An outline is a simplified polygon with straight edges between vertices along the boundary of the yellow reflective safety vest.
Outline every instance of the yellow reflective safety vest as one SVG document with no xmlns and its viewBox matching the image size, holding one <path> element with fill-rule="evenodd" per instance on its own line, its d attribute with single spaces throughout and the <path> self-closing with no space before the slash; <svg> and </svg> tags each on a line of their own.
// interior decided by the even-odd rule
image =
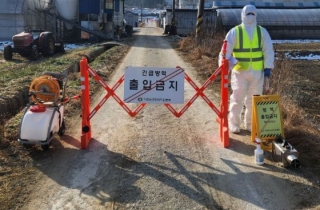
<svg viewBox="0 0 320 210">
<path fill-rule="evenodd" d="M 245 29 L 243 24 L 239 24 L 241 25 L 236 26 L 236 29 L 237 39 L 235 47 L 233 51 L 233 57 L 235 57 L 238 61 L 238 62 L 233 69 L 238 70 L 248 70 L 251 64 L 253 70 L 263 70 L 264 68 L 264 61 L 261 41 L 262 43 L 262 33 L 261 26 L 257 26 L 254 31 L 254 33 L 252 41 L 250 41 L 250 39 Z"/>
</svg>

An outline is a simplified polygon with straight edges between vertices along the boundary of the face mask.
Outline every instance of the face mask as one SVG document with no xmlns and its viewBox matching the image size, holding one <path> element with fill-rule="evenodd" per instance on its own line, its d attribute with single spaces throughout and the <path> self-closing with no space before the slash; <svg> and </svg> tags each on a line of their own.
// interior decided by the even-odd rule
<svg viewBox="0 0 320 210">
<path fill-rule="evenodd" d="M 250 24 L 254 23 L 255 19 L 255 16 L 251 15 L 247 15 L 246 17 L 245 15 L 244 22 L 246 24 Z"/>
</svg>

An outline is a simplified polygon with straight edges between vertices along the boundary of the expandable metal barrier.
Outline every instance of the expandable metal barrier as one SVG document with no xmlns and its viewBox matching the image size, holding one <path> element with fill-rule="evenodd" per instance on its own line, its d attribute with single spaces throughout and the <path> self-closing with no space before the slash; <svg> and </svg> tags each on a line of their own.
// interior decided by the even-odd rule
<svg viewBox="0 0 320 210">
<path fill-rule="evenodd" d="M 82 149 L 86 149 L 91 139 L 91 125 L 90 120 L 110 97 L 113 97 L 120 106 L 132 117 L 136 116 L 146 105 L 146 103 L 139 104 L 133 111 L 114 93 L 124 80 L 124 74 L 111 89 L 89 65 L 86 58 L 82 58 L 80 62 L 81 82 L 81 86 L 82 94 L 81 98 L 82 104 L 82 124 L 81 147 Z M 227 41 L 224 41 L 222 48 L 222 54 L 223 56 L 222 65 L 216 69 L 213 73 L 205 82 L 201 87 L 198 87 L 186 73 L 184 73 L 184 77 L 196 91 L 195 95 L 184 105 L 180 111 L 176 111 L 170 104 L 164 104 L 178 119 L 192 104 L 200 95 L 209 106 L 217 115 L 216 119 L 219 124 L 219 136 L 224 148 L 229 147 L 229 143 L 228 122 L 227 118 L 228 112 L 228 81 L 229 61 L 225 57 L 226 53 Z M 107 93 L 94 109 L 90 113 L 89 78 L 89 73 L 94 79 L 104 87 Z M 219 74 L 221 74 L 221 91 L 220 110 L 215 106 L 204 93 L 205 89 L 210 85 Z"/>
</svg>

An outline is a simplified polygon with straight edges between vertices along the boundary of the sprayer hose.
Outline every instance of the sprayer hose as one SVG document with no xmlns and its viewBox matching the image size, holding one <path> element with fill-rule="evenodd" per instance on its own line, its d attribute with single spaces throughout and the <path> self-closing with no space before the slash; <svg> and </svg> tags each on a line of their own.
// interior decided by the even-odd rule
<svg viewBox="0 0 320 210">
<path fill-rule="evenodd" d="M 29 93 L 31 93 L 30 97 L 33 102 L 37 104 L 42 104 L 46 102 L 55 102 L 58 100 L 60 93 L 60 88 L 57 79 L 51 76 L 46 75 L 42 75 L 32 81 L 29 89 Z"/>
</svg>

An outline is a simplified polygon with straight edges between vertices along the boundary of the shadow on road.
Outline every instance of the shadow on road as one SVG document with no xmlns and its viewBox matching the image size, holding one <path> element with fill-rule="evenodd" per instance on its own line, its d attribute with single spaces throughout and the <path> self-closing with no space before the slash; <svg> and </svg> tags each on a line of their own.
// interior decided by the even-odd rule
<svg viewBox="0 0 320 210">
<path fill-rule="evenodd" d="M 271 202 L 271 199 L 277 197 L 276 190 L 266 185 L 253 187 L 247 182 L 253 179 L 264 179 L 262 183 L 266 183 L 270 182 L 277 183 L 281 186 L 285 185 L 299 189 L 307 189 L 317 191 L 317 188 L 301 183 L 295 182 L 266 173 L 263 171 L 275 171 L 280 170 L 273 166 L 268 166 L 264 168 L 231 161 L 226 159 L 220 158 L 233 172 L 231 173 L 215 167 L 190 159 L 187 157 L 165 152 L 164 156 L 170 164 L 163 165 L 150 162 L 139 162 L 119 153 L 108 150 L 107 145 L 101 144 L 98 140 L 92 139 L 88 150 L 80 150 L 76 148 L 64 148 L 59 143 L 55 143 L 52 149 L 46 152 L 35 151 L 30 153 L 31 157 L 34 158 L 34 166 L 59 185 L 71 189 L 76 189 L 80 191 L 79 196 L 95 197 L 99 201 L 100 205 L 106 205 L 110 202 L 119 205 L 124 205 L 133 203 L 142 205 L 150 196 L 137 186 L 141 186 L 137 182 L 144 182 L 144 187 L 148 187 L 148 182 L 159 182 L 158 188 L 153 190 L 157 195 L 158 200 L 153 202 L 165 202 L 166 196 L 166 192 L 161 190 L 163 186 L 167 186 L 175 190 L 177 194 L 181 194 L 199 204 L 209 209 L 222 209 L 217 192 L 233 197 L 263 208 L 265 202 Z M 63 140 L 74 146 L 80 146 L 73 137 L 68 136 Z M 249 191 L 261 195 L 261 200 L 247 196 Z M 186 166 L 191 164 L 199 170 L 194 171 L 190 171 Z M 246 168 L 259 169 L 252 172 L 246 172 L 241 169 Z M 316 203 L 320 205 L 320 200 Z"/>
</svg>

